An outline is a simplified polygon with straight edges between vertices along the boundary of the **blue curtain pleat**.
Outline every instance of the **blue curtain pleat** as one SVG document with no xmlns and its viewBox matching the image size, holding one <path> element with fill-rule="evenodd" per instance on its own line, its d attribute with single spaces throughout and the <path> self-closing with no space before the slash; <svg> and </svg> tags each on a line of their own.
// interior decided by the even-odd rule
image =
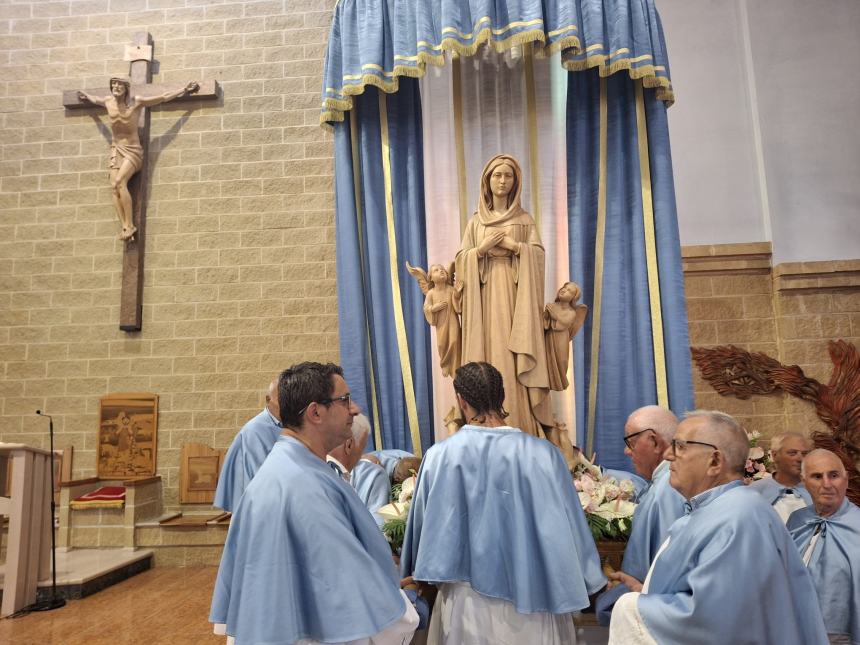
<svg viewBox="0 0 860 645">
<path fill-rule="evenodd" d="M 679 230 L 677 216 L 666 104 L 656 98 L 654 90 L 645 90 L 644 95 L 647 127 L 649 135 L 649 157 L 651 161 L 651 177 L 658 261 L 661 286 L 661 299 L 670 408 L 679 416 L 695 408 L 687 312 Z"/>
<path fill-rule="evenodd" d="M 371 420 L 381 429 L 382 445 L 373 449 L 395 448 L 413 451 L 397 336 L 390 265 L 378 90 L 370 88 L 356 102 L 357 143 L 360 162 L 362 213 L 356 213 L 353 178 L 353 156 L 349 121 L 336 126 L 337 258 L 341 364 L 357 402 L 372 417 L 371 369 L 374 376 L 379 417 Z M 398 259 L 399 292 L 406 331 L 422 448 L 426 449 L 432 441 L 432 387 L 428 362 L 430 355 L 429 331 L 423 316 L 423 296 L 403 266 L 405 260 L 426 265 L 420 102 L 416 80 L 404 79 L 400 93 L 386 96 L 394 208 L 394 225 Z"/>
<path fill-rule="evenodd" d="M 653 335 L 644 236 L 643 211 L 634 82 L 623 74 L 605 78 L 607 98 L 607 140 L 605 241 L 602 250 L 595 248 L 597 238 L 600 120 L 600 81 L 596 70 L 570 74 L 568 89 L 568 121 L 569 249 L 572 280 L 582 280 L 584 299 L 591 312 L 582 334 L 575 340 L 575 365 L 578 445 L 585 446 L 589 418 L 589 391 L 592 386 L 592 361 L 597 360 L 597 398 L 594 413 L 594 449 L 602 466 L 630 470 L 631 464 L 624 455 L 623 428 L 628 414 L 640 406 L 657 403 Z M 688 408 L 692 392 L 686 315 L 671 170 L 664 107 L 662 122 L 649 90 L 649 104 L 653 108 L 648 130 L 650 163 L 660 286 L 660 296 L 670 405 L 677 411 Z M 595 327 L 595 256 L 603 252 L 603 272 L 598 356 L 590 355 Z"/>
</svg>

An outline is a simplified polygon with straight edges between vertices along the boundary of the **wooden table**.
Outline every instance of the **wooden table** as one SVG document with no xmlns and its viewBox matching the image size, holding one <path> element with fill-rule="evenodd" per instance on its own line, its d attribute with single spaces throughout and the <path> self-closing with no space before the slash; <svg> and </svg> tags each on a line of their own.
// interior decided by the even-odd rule
<svg viewBox="0 0 860 645">
<path fill-rule="evenodd" d="M 49 451 L 34 448 L 21 444 L 0 443 L 0 481 L 4 481 L 11 466 L 11 497 L 0 497 L 0 515 L 9 516 L 9 531 L 0 617 L 5 617 L 36 601 L 38 580 L 47 578 L 50 574 L 50 558 L 52 522 L 50 510 L 51 495 L 50 482 L 51 455 Z"/>
</svg>

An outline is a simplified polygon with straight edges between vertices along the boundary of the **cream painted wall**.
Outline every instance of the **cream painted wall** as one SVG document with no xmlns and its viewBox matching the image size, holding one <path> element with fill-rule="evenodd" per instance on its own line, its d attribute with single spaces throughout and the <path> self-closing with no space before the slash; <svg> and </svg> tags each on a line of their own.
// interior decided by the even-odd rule
<svg viewBox="0 0 860 645">
<path fill-rule="evenodd" d="M 860 109 L 860 87 L 856 65 L 860 60 L 860 3 L 855 0 L 823 0 L 813 3 L 803 0 L 657 0 L 666 36 L 677 100 L 669 114 L 682 245 L 773 241 L 774 263 L 860 258 L 860 129 L 855 126 Z"/>
</svg>

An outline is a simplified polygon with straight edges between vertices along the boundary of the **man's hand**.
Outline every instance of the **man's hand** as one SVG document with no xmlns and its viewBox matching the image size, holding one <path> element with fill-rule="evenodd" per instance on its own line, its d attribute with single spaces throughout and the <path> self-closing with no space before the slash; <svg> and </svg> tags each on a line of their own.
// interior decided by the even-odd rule
<svg viewBox="0 0 860 645">
<path fill-rule="evenodd" d="M 632 592 L 641 592 L 643 587 L 642 582 L 632 576 L 621 571 L 617 571 L 617 572 L 610 574 L 609 578 L 617 583 L 624 583 Z"/>
<path fill-rule="evenodd" d="M 185 94 L 191 94 L 196 93 L 199 89 L 199 84 L 195 81 L 190 81 L 185 87 Z"/>
</svg>

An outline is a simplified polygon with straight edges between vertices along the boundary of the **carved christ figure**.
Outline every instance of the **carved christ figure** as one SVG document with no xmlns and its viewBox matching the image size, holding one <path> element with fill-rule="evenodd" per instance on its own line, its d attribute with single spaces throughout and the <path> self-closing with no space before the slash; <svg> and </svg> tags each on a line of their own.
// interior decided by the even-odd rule
<svg viewBox="0 0 860 645">
<path fill-rule="evenodd" d="M 555 302 L 547 304 L 544 310 L 545 341 L 550 389 L 557 391 L 565 391 L 568 387 L 567 371 L 569 360 L 569 346 L 570 342 L 583 325 L 588 312 L 587 304 L 576 304 L 581 296 L 581 288 L 575 282 L 567 282 L 558 291 Z"/>
<path fill-rule="evenodd" d="M 426 296 L 423 309 L 427 322 L 436 329 L 437 347 L 442 374 L 446 377 L 453 377 L 455 371 L 461 364 L 460 327 L 458 316 L 459 308 L 459 292 L 455 291 L 453 284 L 453 265 L 448 268 L 440 264 L 430 266 L 429 275 L 420 268 L 413 267 L 407 262 L 407 269 L 415 278 Z"/>
<path fill-rule="evenodd" d="M 83 91 L 77 92 L 80 99 L 106 108 L 113 137 L 110 148 L 109 169 L 114 206 L 121 224 L 119 239 L 128 240 L 132 238 L 137 229 L 133 221 L 133 204 L 131 195 L 128 189 L 128 183 L 132 176 L 140 170 L 143 162 L 143 151 L 138 132 L 138 121 L 141 110 L 176 98 L 180 96 L 198 91 L 200 85 L 193 81 L 179 89 L 150 96 L 130 95 L 130 81 L 122 77 L 110 78 L 110 94 L 103 97 L 95 96 Z"/>
<path fill-rule="evenodd" d="M 534 219 L 521 207 L 520 198 L 524 181 L 520 165 L 512 156 L 502 154 L 491 158 L 482 171 L 478 210 L 468 222 L 455 263 L 455 289 L 461 292 L 462 362 L 485 361 L 495 366 L 503 376 L 506 396 L 505 407 L 509 412 L 508 423 L 536 436 L 546 436 L 544 428 L 555 426 L 549 399 L 550 382 L 548 376 L 542 313 L 544 309 L 544 251 Z"/>
</svg>

